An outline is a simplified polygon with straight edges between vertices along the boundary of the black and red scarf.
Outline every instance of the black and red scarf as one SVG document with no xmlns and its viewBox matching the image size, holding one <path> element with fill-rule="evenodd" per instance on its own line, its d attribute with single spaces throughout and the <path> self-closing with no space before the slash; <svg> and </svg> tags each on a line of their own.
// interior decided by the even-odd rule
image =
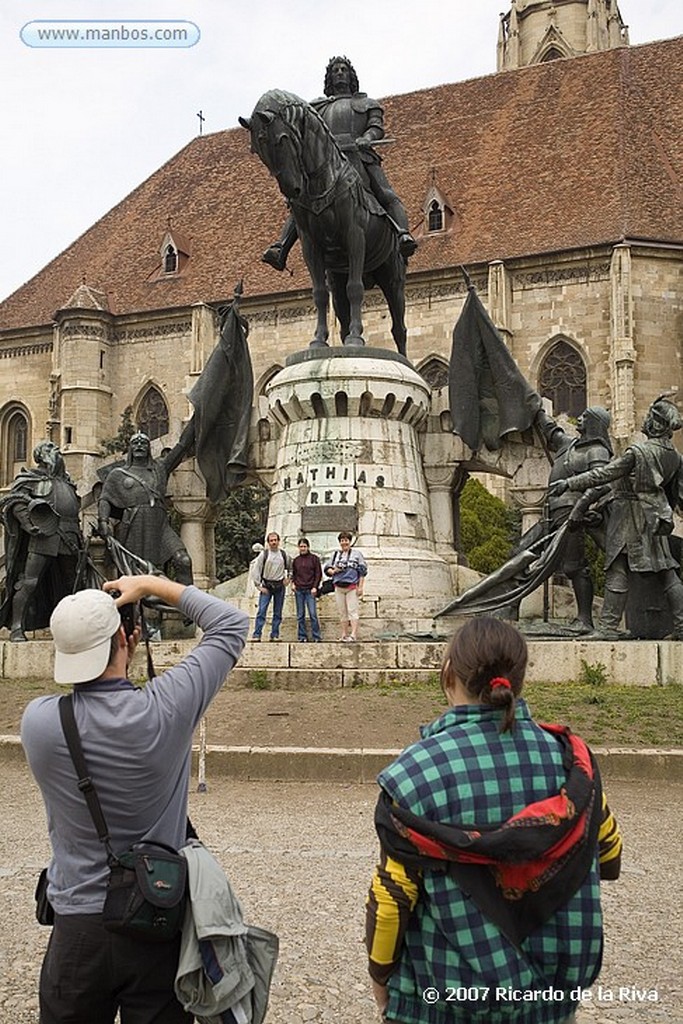
<svg viewBox="0 0 683 1024">
<path fill-rule="evenodd" d="M 414 814 L 395 803 L 386 792 L 382 791 L 376 808 L 375 823 L 380 842 L 388 854 L 408 867 L 449 872 L 461 889 L 469 895 L 477 906 L 517 947 L 577 891 L 588 874 L 596 854 L 602 807 L 602 796 L 599 770 L 586 743 L 564 726 L 542 724 L 542 728 L 555 736 L 561 746 L 566 779 L 558 794 L 528 805 L 500 825 L 470 826 L 438 823 Z"/>
</svg>

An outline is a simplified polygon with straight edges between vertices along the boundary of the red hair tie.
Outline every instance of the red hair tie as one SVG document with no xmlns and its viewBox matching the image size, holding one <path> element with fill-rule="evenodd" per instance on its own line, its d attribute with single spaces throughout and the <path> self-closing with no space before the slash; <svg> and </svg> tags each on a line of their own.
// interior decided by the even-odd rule
<svg viewBox="0 0 683 1024">
<path fill-rule="evenodd" d="M 495 677 L 490 681 L 490 685 L 491 689 L 501 686 L 511 689 L 511 683 L 507 678 L 503 677 Z"/>
</svg>

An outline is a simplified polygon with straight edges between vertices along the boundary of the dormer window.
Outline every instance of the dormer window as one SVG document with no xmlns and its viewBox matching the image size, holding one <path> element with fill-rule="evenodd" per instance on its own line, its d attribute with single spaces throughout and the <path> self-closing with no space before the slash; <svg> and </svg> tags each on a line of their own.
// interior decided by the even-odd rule
<svg viewBox="0 0 683 1024">
<path fill-rule="evenodd" d="M 432 171 L 432 182 L 425 196 L 422 207 L 422 221 L 417 230 L 420 237 L 427 238 L 431 235 L 443 234 L 453 227 L 454 214 L 452 206 L 445 195 L 436 184 L 436 172 Z"/>
<path fill-rule="evenodd" d="M 429 207 L 428 218 L 428 232 L 435 232 L 442 231 L 444 226 L 444 213 L 443 208 L 439 203 L 437 199 L 433 199 Z"/>
<path fill-rule="evenodd" d="M 147 279 L 151 282 L 157 282 L 172 278 L 182 277 L 190 261 L 191 253 L 191 246 L 190 239 L 185 236 L 171 223 L 169 217 L 169 222 L 161 240 L 158 250 L 157 263 Z"/>
<path fill-rule="evenodd" d="M 167 245 L 164 257 L 164 273 L 168 274 L 175 273 L 178 268 L 178 255 L 177 251 L 172 244 Z"/>
</svg>

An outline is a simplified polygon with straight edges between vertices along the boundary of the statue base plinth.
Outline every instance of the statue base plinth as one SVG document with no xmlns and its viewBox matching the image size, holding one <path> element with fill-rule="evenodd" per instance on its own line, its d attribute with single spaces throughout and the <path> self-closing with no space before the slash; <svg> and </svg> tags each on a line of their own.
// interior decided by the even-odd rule
<svg viewBox="0 0 683 1024">
<path fill-rule="evenodd" d="M 369 564 L 363 619 L 373 610 L 372 632 L 429 631 L 432 615 L 453 593 L 450 563 L 436 552 L 429 491 L 423 466 L 418 434 L 430 411 L 431 389 L 406 358 L 391 350 L 352 346 L 308 349 L 288 357 L 287 366 L 268 385 L 269 415 L 282 428 L 269 510 L 268 529 L 279 532 L 285 549 L 294 556 L 299 538 L 308 537 L 312 550 L 326 560 L 338 547 L 338 532 L 350 531 Z"/>
<path fill-rule="evenodd" d="M 338 346 L 322 346 L 312 347 L 293 353 L 286 358 L 285 366 L 289 367 L 304 362 L 332 359 L 371 359 L 397 362 L 412 368 L 412 364 L 408 358 L 388 348 L 381 348 L 368 346 L 346 345 Z"/>
</svg>

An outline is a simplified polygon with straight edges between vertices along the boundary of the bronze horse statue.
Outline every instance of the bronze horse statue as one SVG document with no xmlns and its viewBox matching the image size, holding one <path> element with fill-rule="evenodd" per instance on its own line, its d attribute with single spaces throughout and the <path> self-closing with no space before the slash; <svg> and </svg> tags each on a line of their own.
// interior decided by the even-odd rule
<svg viewBox="0 0 683 1024">
<path fill-rule="evenodd" d="M 250 119 L 240 118 L 240 123 L 251 133 L 251 147 L 275 178 L 290 207 L 301 242 L 303 255 L 311 277 L 318 324 L 310 347 L 328 346 L 329 292 L 340 324 L 343 345 L 363 346 L 362 302 L 365 289 L 378 284 L 386 299 L 392 319 L 392 333 L 399 353 L 406 355 L 405 298 L 406 262 L 399 252 L 397 234 L 387 214 L 364 184 L 359 173 L 342 152 L 338 143 L 316 110 L 299 96 L 280 90 L 270 90 L 260 98 Z"/>
</svg>

